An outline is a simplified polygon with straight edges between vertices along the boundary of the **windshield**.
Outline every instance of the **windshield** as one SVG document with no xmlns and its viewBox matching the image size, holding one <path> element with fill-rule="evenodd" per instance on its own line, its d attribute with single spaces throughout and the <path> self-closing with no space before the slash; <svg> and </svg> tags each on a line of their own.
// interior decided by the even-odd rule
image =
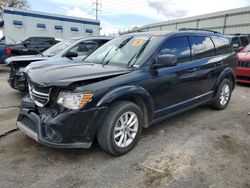
<svg viewBox="0 0 250 188">
<path fill-rule="evenodd" d="M 250 44 L 246 46 L 243 50 L 243 52 L 250 52 Z"/>
<path fill-rule="evenodd" d="M 120 66 L 132 66 L 136 64 L 138 64 L 139 60 L 145 55 L 143 54 L 148 54 L 160 40 L 159 41 L 160 36 L 152 36 L 154 37 L 148 36 L 121 36 L 116 38 L 105 44 L 87 57 L 85 61 L 92 63 L 105 64 L 114 64 Z"/>
<path fill-rule="evenodd" d="M 42 53 L 44 55 L 42 56 L 47 56 L 49 57 L 57 55 L 59 53 L 70 45 L 78 40 L 79 39 L 68 39 L 63 41 L 62 41 L 51 47 Z"/>
</svg>

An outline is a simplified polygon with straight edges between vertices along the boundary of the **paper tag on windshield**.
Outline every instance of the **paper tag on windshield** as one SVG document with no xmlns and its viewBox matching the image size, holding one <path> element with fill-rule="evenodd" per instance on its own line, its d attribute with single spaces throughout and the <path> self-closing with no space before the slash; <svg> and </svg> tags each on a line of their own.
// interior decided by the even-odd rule
<svg viewBox="0 0 250 188">
<path fill-rule="evenodd" d="M 137 40 L 133 41 L 132 46 L 138 46 L 142 45 L 145 41 L 145 39 L 135 39 Z"/>
</svg>

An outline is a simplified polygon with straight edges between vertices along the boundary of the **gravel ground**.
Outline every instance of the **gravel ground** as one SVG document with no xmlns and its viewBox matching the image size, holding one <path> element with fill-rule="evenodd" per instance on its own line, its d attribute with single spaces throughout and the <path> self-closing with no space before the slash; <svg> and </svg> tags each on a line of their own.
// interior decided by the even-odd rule
<svg viewBox="0 0 250 188">
<path fill-rule="evenodd" d="M 227 109 L 223 111 L 215 111 L 205 106 L 200 107 L 183 114 L 175 117 L 144 130 L 140 141 L 136 147 L 129 153 L 120 157 L 113 157 L 103 152 L 96 143 L 91 149 L 86 150 L 82 149 L 76 150 L 63 150 L 53 149 L 42 146 L 18 131 L 0 138 L 0 188 L 19 187 L 156 187 L 191 188 L 201 188 L 205 187 L 216 188 L 250 188 L 250 115 L 247 114 L 250 110 L 250 86 L 237 86 L 233 94 L 231 102 Z M 4 67 L 0 67 L 0 128 L 1 134 L 14 128 L 18 110 L 15 106 L 18 106 L 23 95 L 14 90 L 10 89 L 6 82 L 7 76 L 7 69 Z"/>
</svg>

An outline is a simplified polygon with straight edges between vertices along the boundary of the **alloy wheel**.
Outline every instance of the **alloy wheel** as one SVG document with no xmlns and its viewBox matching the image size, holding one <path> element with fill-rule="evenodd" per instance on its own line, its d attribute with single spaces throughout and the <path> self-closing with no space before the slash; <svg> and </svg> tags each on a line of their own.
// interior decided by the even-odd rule
<svg viewBox="0 0 250 188">
<path fill-rule="evenodd" d="M 128 112 L 126 112 L 119 117 L 115 125 L 114 132 L 113 136 L 114 138 L 115 143 L 118 147 L 123 148 L 128 146 L 132 143 L 135 138 L 138 131 L 138 124 L 139 124 L 137 115 L 134 112 L 130 111 Z"/>
<path fill-rule="evenodd" d="M 222 89 L 220 95 L 220 104 L 224 106 L 225 105 L 228 103 L 230 95 L 230 86 L 228 84 L 224 84 L 222 87 Z"/>
</svg>

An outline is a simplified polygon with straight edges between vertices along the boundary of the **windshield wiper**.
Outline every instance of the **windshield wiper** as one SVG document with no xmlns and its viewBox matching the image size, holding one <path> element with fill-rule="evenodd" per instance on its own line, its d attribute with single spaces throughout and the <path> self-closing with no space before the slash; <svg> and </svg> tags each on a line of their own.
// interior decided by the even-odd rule
<svg viewBox="0 0 250 188">
<path fill-rule="evenodd" d="M 123 41 L 115 50 L 116 51 L 121 48 L 125 46 L 133 37 L 134 36 L 132 36 L 128 38 Z M 104 63 L 104 61 L 111 51 L 113 49 L 111 48 L 107 54 L 106 54 L 101 63 L 101 64 L 105 64 L 105 65 L 109 63 L 109 62 L 112 58 L 112 57 Z"/>
<path fill-rule="evenodd" d="M 118 46 L 116 50 L 123 47 L 124 46 L 134 37 L 132 36 L 126 39 Z"/>
<path fill-rule="evenodd" d="M 140 50 L 136 53 L 135 54 L 129 61 L 127 65 L 128 67 L 134 59 L 137 60 L 140 56 L 150 41 L 150 40 L 152 37 L 148 38 L 147 40 L 143 45 Z"/>
<path fill-rule="evenodd" d="M 32 48 L 25 47 L 28 49 L 34 50 L 39 53 L 37 55 L 39 54 L 43 57 L 45 57 L 42 52 L 41 52 L 38 50 L 34 48 L 30 49 Z"/>
</svg>

